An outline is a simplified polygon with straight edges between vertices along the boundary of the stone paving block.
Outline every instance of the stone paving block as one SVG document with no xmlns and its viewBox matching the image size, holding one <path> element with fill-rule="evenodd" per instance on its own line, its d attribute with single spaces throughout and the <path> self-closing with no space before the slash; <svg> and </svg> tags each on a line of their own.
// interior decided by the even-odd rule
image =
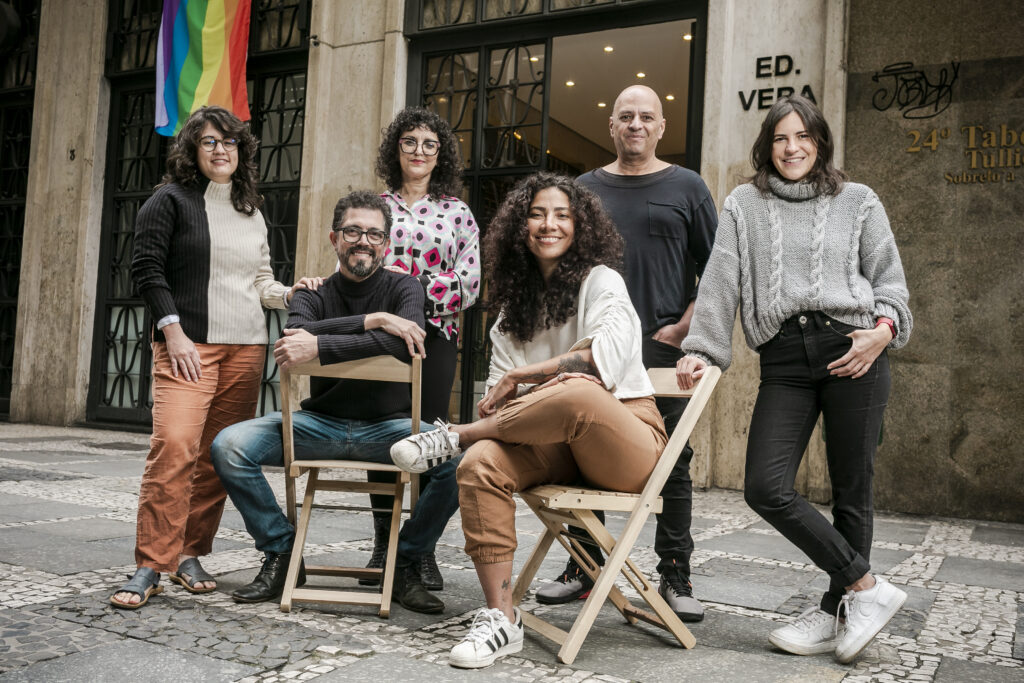
<svg viewBox="0 0 1024 683">
<path fill-rule="evenodd" d="M 51 523 L 32 527 L 32 531 L 50 536 L 69 538 L 84 541 L 119 538 L 135 538 L 136 525 L 103 518 L 90 519 Z"/>
<path fill-rule="evenodd" d="M 38 499 L 12 494 L 0 496 L 0 524 L 12 522 L 43 520 L 96 515 L 108 511 L 101 508 L 69 503 L 50 501 L 43 502 Z"/>
<path fill-rule="evenodd" d="M 935 580 L 1024 592 L 1024 574 L 1019 563 L 1004 562 L 957 557 L 946 557 L 935 576 Z"/>
<path fill-rule="evenodd" d="M 92 649 L 12 671 L 0 676 L 2 683 L 17 682 L 40 683 L 74 681 L 131 681 L 135 683 L 162 683 L 169 681 L 217 682 L 235 680 L 259 671 L 258 667 L 226 661 L 219 661 L 209 657 L 138 641 L 128 640 L 123 642 L 106 644 Z"/>
<path fill-rule="evenodd" d="M 36 451 L 6 450 L 3 445 L 4 441 L 0 441 L 0 458 L 30 462 L 35 465 L 44 465 L 50 463 L 67 463 L 92 460 L 102 457 L 92 454 L 77 454 L 65 451 Z"/>
<path fill-rule="evenodd" d="M 71 654 L 119 640 L 117 636 L 104 631 L 21 610 L 0 610 L 0 672 L 26 667 L 36 662 Z"/>
<path fill-rule="evenodd" d="M 39 469 L 9 465 L 0 465 L 0 481 L 64 481 L 85 478 L 89 475 L 73 474 L 66 474 L 60 471 Z"/>
<path fill-rule="evenodd" d="M 695 593 L 699 599 L 759 609 L 775 610 L 793 595 L 803 589 L 814 576 L 809 572 L 797 569 L 719 558 L 713 558 L 694 570 L 691 578 L 695 586 Z"/>
<path fill-rule="evenodd" d="M 82 442 L 86 445 L 97 448 L 122 451 L 134 453 L 140 457 L 145 458 L 149 450 L 149 438 L 137 442 L 129 441 L 104 441 Z"/>
<path fill-rule="evenodd" d="M 1018 617 L 1015 631 L 1013 651 L 1013 658 L 1020 660 L 1024 660 L 1024 600 L 1018 603 Z"/>
<path fill-rule="evenodd" d="M 145 466 L 145 459 L 104 456 L 95 456 L 96 462 L 73 463 L 60 466 L 62 472 L 75 472 L 88 475 L 110 477 L 141 477 Z"/>
<path fill-rule="evenodd" d="M 1017 525 L 978 524 L 971 536 L 971 542 L 1018 547 L 1024 547 L 1024 529 Z"/>
<path fill-rule="evenodd" d="M 700 545 L 702 550 L 715 550 L 744 555 L 768 558 L 789 562 L 811 563 L 807 556 L 786 539 L 780 536 L 771 536 L 743 531 L 737 531 L 703 541 Z"/>
<path fill-rule="evenodd" d="M 961 683 L 968 681 L 975 683 L 1020 683 L 1024 678 L 1024 671 L 1020 668 L 1015 668 L 986 663 L 961 660 L 950 657 L 943 657 L 934 678 L 934 683 Z"/>
<path fill-rule="evenodd" d="M 925 541 L 930 524 L 925 522 L 886 520 L 876 518 L 874 522 L 874 532 L 873 536 L 874 542 L 884 542 L 920 545 Z"/>
<path fill-rule="evenodd" d="M 317 683 L 339 683 L 343 681 L 388 681 L 418 683 L 428 681 L 441 683 L 451 681 L 481 681 L 481 671 L 458 669 L 443 663 L 434 663 L 410 659 L 399 655 L 385 654 L 378 654 L 371 657 L 363 658 L 353 663 L 320 676 L 315 679 Z M 508 676 L 520 668 L 499 659 L 493 666 L 486 669 L 484 675 L 488 678 Z"/>
</svg>

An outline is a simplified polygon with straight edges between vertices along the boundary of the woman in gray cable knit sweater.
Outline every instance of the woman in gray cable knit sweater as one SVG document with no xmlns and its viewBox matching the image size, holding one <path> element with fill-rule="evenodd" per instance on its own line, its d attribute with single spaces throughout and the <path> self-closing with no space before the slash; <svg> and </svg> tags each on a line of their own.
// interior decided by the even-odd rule
<svg viewBox="0 0 1024 683">
<path fill-rule="evenodd" d="M 748 345 L 760 353 L 761 382 L 748 436 L 744 495 L 748 504 L 830 576 L 830 587 L 817 607 L 811 607 L 790 624 L 771 632 L 769 640 L 783 650 L 804 655 L 833 651 L 842 663 L 855 658 L 903 604 L 907 594 L 870 572 L 873 460 L 891 381 L 886 349 L 905 346 L 912 328 L 905 277 L 888 219 L 873 190 L 850 181 L 832 165 L 833 141 L 827 123 L 813 102 L 795 95 L 773 105 L 750 154 L 755 172 L 749 183 L 737 187 L 725 201 L 713 250 L 702 279 L 691 327 L 676 371 L 681 386 L 687 389 L 710 363 L 725 369 L 731 362 L 731 337 L 737 306 Z M 819 413 L 824 417 L 829 472 L 833 489 L 832 524 L 793 489 L 796 472 Z"/>
</svg>

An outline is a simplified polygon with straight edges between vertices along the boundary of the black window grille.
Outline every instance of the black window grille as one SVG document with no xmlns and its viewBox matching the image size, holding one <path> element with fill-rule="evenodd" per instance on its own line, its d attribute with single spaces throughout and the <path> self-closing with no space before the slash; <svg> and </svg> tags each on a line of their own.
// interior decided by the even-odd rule
<svg viewBox="0 0 1024 683">
<path fill-rule="evenodd" d="M 158 0 L 117 0 L 112 4 L 108 68 L 112 96 L 108 161 L 99 268 L 97 316 L 87 417 L 92 421 L 146 424 L 151 418 L 150 370 L 152 361 L 149 341 L 150 319 L 129 275 L 135 216 L 163 173 L 168 141 L 154 131 L 156 49 L 162 3 Z M 247 80 L 252 132 L 260 139 L 260 190 L 266 200 L 263 207 L 275 276 L 285 284 L 293 281 L 304 117 L 310 0 L 253 0 L 250 18 L 250 38 Z M 261 389 L 259 413 L 274 411 L 279 405 L 277 370 L 269 353 Z M 286 318 L 280 310 L 266 313 L 270 339 L 277 339 Z"/>
<path fill-rule="evenodd" d="M 14 0 L 0 5 L 0 24 L 3 28 L 0 47 L 0 414 L 9 414 L 13 374 L 18 295 L 28 177 L 40 8 L 40 0 Z"/>
</svg>

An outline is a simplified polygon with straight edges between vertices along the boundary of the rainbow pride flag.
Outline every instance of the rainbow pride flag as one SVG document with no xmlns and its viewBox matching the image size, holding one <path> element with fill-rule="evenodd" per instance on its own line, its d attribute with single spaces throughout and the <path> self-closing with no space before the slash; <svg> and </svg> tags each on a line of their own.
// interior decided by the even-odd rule
<svg viewBox="0 0 1024 683">
<path fill-rule="evenodd" d="M 164 0 L 157 51 L 155 128 L 160 135 L 173 136 L 178 132 L 191 113 L 202 106 L 213 104 L 225 107 L 244 121 L 251 119 L 247 99 L 245 68 L 249 34 L 250 0 Z"/>
</svg>

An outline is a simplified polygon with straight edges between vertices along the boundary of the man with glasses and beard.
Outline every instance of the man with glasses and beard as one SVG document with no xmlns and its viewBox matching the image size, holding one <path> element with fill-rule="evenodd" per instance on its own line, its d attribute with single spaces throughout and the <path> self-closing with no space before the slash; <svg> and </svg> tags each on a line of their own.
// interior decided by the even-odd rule
<svg viewBox="0 0 1024 683">
<path fill-rule="evenodd" d="M 341 267 L 318 291 L 300 290 L 292 300 L 287 324 L 274 349 L 275 360 L 282 369 L 318 358 L 323 365 L 380 355 L 391 355 L 408 362 L 412 354 L 424 355 L 424 291 L 416 279 L 381 268 L 393 217 L 378 194 L 359 190 L 342 198 L 336 205 L 329 237 Z M 215 469 L 257 546 L 267 556 L 255 580 L 231 594 L 236 602 L 255 603 L 281 597 L 295 533 L 262 472 L 262 465 L 283 466 L 280 412 L 234 425 L 218 434 L 210 450 Z M 313 377 L 310 381 L 311 394 L 292 418 L 297 459 L 352 459 L 391 464 L 390 445 L 411 433 L 409 388 L 403 384 Z M 418 572 L 422 555 L 431 552 L 458 504 L 455 460 L 434 467 L 412 514 L 400 530 L 394 597 L 411 611 L 434 613 L 443 611 L 445 603 L 424 588 Z M 435 428 L 421 422 L 421 432 Z M 304 582 L 304 573 L 300 571 L 299 585 Z"/>
</svg>

